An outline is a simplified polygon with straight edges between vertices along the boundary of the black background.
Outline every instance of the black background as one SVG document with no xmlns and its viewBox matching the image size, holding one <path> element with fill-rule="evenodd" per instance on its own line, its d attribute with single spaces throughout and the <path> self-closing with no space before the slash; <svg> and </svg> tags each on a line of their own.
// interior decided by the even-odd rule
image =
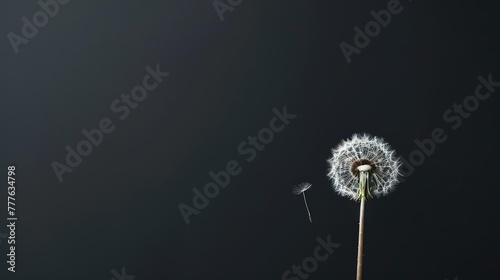
<svg viewBox="0 0 500 280">
<path fill-rule="evenodd" d="M 36 1 L 4 0 L 0 9 L 2 42 L 1 48 L 1 165 L 6 179 L 9 163 L 17 166 L 16 274 L 6 270 L 7 239 L 0 239 L 0 279 L 113 279 L 111 271 L 123 268 L 137 280 L 164 279 L 281 279 L 284 272 L 313 254 L 317 236 L 342 244 L 308 279 L 355 279 L 359 204 L 335 194 L 326 175 L 331 148 L 354 133 L 364 132 L 383 137 L 405 159 L 416 148 L 415 139 L 430 138 L 433 128 L 443 128 L 448 138 L 389 196 L 368 202 L 366 210 L 364 268 L 364 280 L 419 279 L 495 279 L 498 256 L 498 124 L 498 89 L 454 131 L 443 119 L 444 112 L 474 93 L 480 75 L 500 80 L 497 9 L 493 1 L 450 2 L 432 1 L 400 1 L 404 9 L 348 64 L 338 45 L 342 42 L 353 44 L 354 26 L 363 28 L 372 18 L 370 10 L 386 9 L 388 1 L 244 1 L 220 20 L 211 1 L 70 1 L 26 44 L 21 44 L 16 55 L 7 37 L 8 32 L 21 33 L 23 15 L 30 19 L 40 8 Z M 50 165 L 54 161 L 64 163 L 66 144 L 74 147 L 83 138 L 81 130 L 96 128 L 103 117 L 111 118 L 117 127 L 60 183 Z M 211 179 L 207 173 L 222 170 L 230 159 L 240 162 L 243 171 L 186 225 L 177 206 L 182 202 L 192 206 L 193 188 L 202 189 Z M 110 109 L 111 102 L 141 83 L 147 64 L 171 73 L 123 122 Z M 284 108 L 297 116 L 250 163 L 236 150 L 239 144 L 269 125 L 273 108 Z M 291 193 L 293 186 L 305 181 L 313 184 L 307 195 L 314 222 L 309 224 L 302 198 Z M 6 225 L 7 183 L 0 199 L 2 224 Z M 8 230 L 2 225 L 0 234 Z"/>
</svg>

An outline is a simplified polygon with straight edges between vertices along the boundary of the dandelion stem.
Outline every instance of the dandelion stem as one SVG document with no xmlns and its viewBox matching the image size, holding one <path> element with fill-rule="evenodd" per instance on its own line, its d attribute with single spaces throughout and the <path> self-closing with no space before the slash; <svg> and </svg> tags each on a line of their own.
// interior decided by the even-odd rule
<svg viewBox="0 0 500 280">
<path fill-rule="evenodd" d="M 365 204 L 366 200 L 369 195 L 369 188 L 368 179 L 369 175 L 368 171 L 361 171 L 359 175 L 360 189 L 360 197 L 361 201 L 360 208 L 359 233 L 358 238 L 358 248 L 357 271 L 357 275 L 356 280 L 362 280 L 362 264 L 363 254 L 364 220 Z"/>
<path fill-rule="evenodd" d="M 362 267 L 363 247 L 364 226 L 364 213 L 365 203 L 366 199 L 363 197 L 361 198 L 360 215 L 359 229 L 358 244 L 358 249 L 357 270 L 357 275 L 356 280 L 362 280 Z"/>
<path fill-rule="evenodd" d="M 305 202 L 306 210 L 307 210 L 310 222 L 312 223 L 312 220 L 310 212 L 308 206 L 306 199 L 305 192 L 301 193 L 303 194 L 303 197 Z"/>
</svg>

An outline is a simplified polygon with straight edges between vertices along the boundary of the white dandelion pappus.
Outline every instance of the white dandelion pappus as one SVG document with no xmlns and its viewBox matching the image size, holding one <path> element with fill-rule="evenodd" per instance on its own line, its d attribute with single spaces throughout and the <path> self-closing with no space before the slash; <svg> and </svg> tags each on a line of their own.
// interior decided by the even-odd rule
<svg viewBox="0 0 500 280">
<path fill-rule="evenodd" d="M 298 195 L 308 190 L 312 185 L 309 183 L 301 183 L 293 188 L 293 193 L 296 195 Z"/>
<path fill-rule="evenodd" d="M 398 158 L 396 158 L 395 151 L 385 142 L 383 138 L 372 136 L 368 134 L 354 134 L 350 139 L 342 141 L 336 148 L 332 149 L 332 156 L 328 161 L 330 168 L 328 176 L 331 180 L 335 191 L 342 196 L 348 197 L 354 200 L 360 200 L 360 172 L 359 168 L 367 168 L 371 167 L 367 182 L 369 187 L 367 191 L 369 195 L 372 194 L 378 197 L 386 195 L 393 191 L 398 181 L 399 169 L 401 164 Z"/>
</svg>

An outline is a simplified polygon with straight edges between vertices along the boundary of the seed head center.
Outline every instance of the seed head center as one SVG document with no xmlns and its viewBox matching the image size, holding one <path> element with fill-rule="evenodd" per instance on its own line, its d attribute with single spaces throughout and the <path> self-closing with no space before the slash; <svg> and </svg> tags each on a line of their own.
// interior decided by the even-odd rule
<svg viewBox="0 0 500 280">
<path fill-rule="evenodd" d="M 376 167 L 374 163 L 370 160 L 365 159 L 361 159 L 354 162 L 353 162 L 350 168 L 350 171 L 353 176 L 358 177 L 360 172 L 368 172 L 372 173 L 376 171 Z"/>
<path fill-rule="evenodd" d="M 361 165 L 357 167 L 357 170 L 361 172 L 366 171 L 368 171 L 372 169 L 373 168 L 369 165 Z"/>
</svg>

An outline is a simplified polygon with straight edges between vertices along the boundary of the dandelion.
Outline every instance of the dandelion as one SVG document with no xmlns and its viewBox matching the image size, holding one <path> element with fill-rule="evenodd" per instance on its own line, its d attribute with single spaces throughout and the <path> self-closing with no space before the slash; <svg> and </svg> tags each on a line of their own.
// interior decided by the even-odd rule
<svg viewBox="0 0 500 280">
<path fill-rule="evenodd" d="M 374 196 L 379 197 L 387 195 L 393 191 L 398 181 L 399 170 L 401 163 L 396 157 L 394 150 L 381 138 L 371 136 L 367 134 L 354 134 L 351 139 L 342 141 L 335 149 L 332 149 L 332 156 L 328 161 L 330 169 L 327 175 L 331 179 L 334 189 L 339 195 L 351 198 L 352 200 L 361 201 L 358 244 L 357 280 L 361 280 L 362 270 L 362 258 L 364 226 L 364 214 L 365 202 Z"/>
<path fill-rule="evenodd" d="M 305 194 L 305 190 L 306 192 L 312 185 L 309 183 L 302 183 L 293 188 L 293 192 L 295 195 L 299 195 L 302 194 L 303 196 L 307 212 L 308 212 L 309 220 L 312 224 L 312 220 L 310 212 L 308 206 Z"/>
</svg>

